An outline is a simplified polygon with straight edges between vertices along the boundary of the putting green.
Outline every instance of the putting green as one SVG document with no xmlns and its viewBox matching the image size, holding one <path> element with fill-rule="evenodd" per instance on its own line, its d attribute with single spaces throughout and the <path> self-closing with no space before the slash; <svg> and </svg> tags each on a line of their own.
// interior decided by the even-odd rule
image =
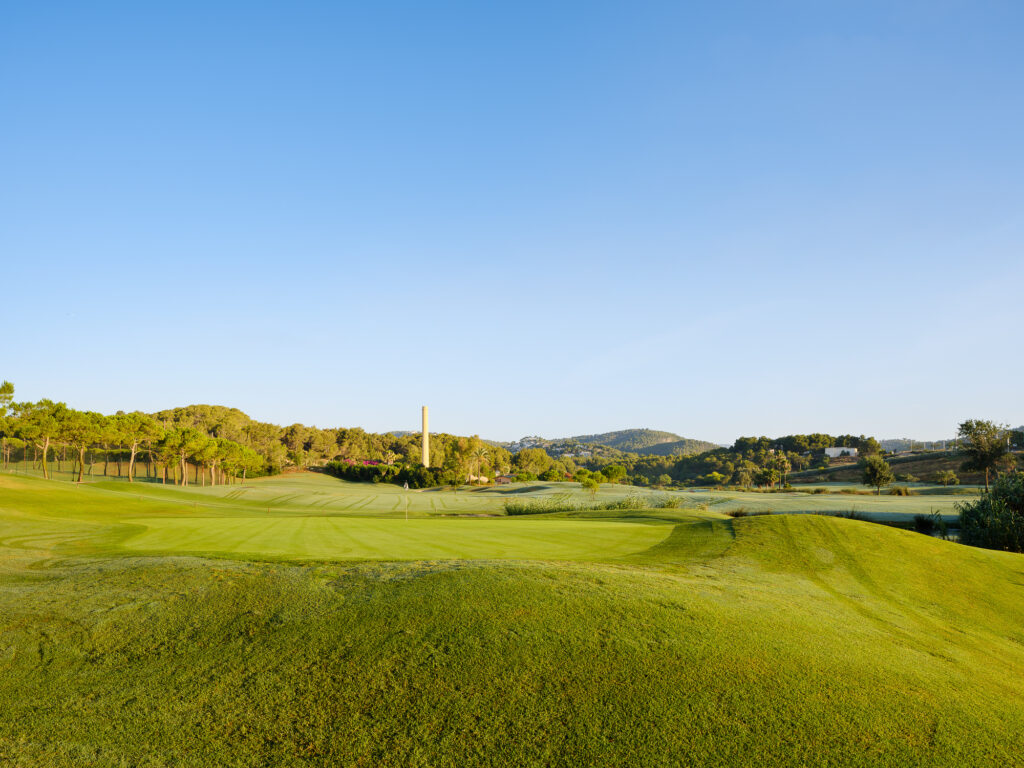
<svg viewBox="0 0 1024 768">
<path fill-rule="evenodd" d="M 483 519 L 402 520 L 342 517 L 296 517 L 238 518 L 210 517 L 125 520 L 146 529 L 121 543 L 127 549 L 167 553 L 207 553 L 280 557 L 292 559 L 342 559 L 430 560 L 437 559 L 534 559 L 557 560 L 606 559 L 641 552 L 664 541 L 673 529 L 673 525 L 585 520 Z"/>
</svg>

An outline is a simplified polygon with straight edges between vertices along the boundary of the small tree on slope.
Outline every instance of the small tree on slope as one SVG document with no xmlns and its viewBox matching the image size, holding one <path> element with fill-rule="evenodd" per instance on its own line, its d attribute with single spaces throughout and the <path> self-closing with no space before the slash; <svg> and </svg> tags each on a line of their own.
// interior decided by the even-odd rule
<svg viewBox="0 0 1024 768">
<path fill-rule="evenodd" d="M 997 466 L 1008 451 L 1009 430 L 990 421 L 978 420 L 967 420 L 959 425 L 957 437 L 965 443 L 960 448 L 968 457 L 962 466 L 965 471 L 983 471 L 985 475 L 985 488 L 989 491 L 990 471 Z"/>
<path fill-rule="evenodd" d="M 880 455 L 871 455 L 866 458 L 863 464 L 863 484 L 876 487 L 876 492 L 879 496 L 881 488 L 893 482 L 895 478 L 890 466 Z"/>
</svg>

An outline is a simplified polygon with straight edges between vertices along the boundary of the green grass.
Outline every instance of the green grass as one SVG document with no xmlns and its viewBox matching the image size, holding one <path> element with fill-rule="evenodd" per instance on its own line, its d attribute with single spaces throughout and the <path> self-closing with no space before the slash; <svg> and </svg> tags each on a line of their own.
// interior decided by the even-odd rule
<svg viewBox="0 0 1024 768">
<path fill-rule="evenodd" d="M 737 494 L 710 494 L 710 512 L 689 509 L 562 514 L 523 518 L 441 517 L 431 498 L 450 511 L 497 510 L 502 496 L 462 491 L 415 494 L 409 522 L 392 504 L 403 493 L 312 476 L 259 481 L 245 491 L 82 486 L 0 475 L 0 766 L 425 766 L 530 765 L 999 766 L 1020 765 L 1024 743 L 1024 556 L 978 550 L 856 520 L 787 515 L 730 519 L 714 512 Z M 783 502 L 784 494 L 761 494 L 766 502 Z M 525 495 L 558 493 L 544 485 Z"/>
<path fill-rule="evenodd" d="M 127 550 L 234 554 L 295 559 L 398 560 L 531 558 L 549 560 L 573 560 L 616 557 L 647 549 L 663 540 L 671 531 L 671 525 L 640 525 L 605 521 L 533 520 L 522 522 L 509 519 L 456 520 L 452 519 L 399 521 L 338 517 L 296 518 L 193 518 L 185 520 L 126 521 L 144 526 L 146 530 L 122 543 Z"/>
</svg>

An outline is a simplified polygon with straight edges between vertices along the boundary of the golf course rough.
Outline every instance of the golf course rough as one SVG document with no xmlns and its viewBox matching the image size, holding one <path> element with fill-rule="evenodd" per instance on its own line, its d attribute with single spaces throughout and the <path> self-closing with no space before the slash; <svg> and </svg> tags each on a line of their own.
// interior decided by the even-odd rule
<svg viewBox="0 0 1024 768">
<path fill-rule="evenodd" d="M 251 484 L 263 496 L 298 494 L 272 510 L 223 490 L 82 486 L 0 476 L 0 766 L 517 765 L 1014 766 L 1024 760 L 1024 557 L 970 548 L 867 522 L 809 515 L 777 515 L 734 519 L 694 509 L 636 511 L 538 519 L 433 517 L 419 497 L 407 524 L 391 490 L 339 485 L 336 499 L 322 477 L 269 480 Z M 327 509 L 358 493 L 368 499 L 358 510 L 310 513 L 313 496 Z M 468 514 L 464 491 L 431 497 Z M 493 515 L 496 504 L 482 503 L 477 512 Z"/>
</svg>

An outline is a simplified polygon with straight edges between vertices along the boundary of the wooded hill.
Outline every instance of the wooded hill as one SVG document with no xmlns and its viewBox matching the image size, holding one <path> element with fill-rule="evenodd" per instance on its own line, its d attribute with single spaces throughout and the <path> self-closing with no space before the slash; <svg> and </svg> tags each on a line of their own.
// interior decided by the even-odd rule
<svg viewBox="0 0 1024 768">
<path fill-rule="evenodd" d="M 552 439 L 535 436 L 526 437 L 514 442 L 492 442 L 514 453 L 529 448 L 541 448 L 553 457 L 588 457 L 615 460 L 644 455 L 677 456 L 697 454 L 720 447 L 711 442 L 683 437 L 674 433 L 643 428 Z"/>
<path fill-rule="evenodd" d="M 235 479 L 277 473 L 287 468 L 322 467 L 333 461 L 373 465 L 420 464 L 420 434 L 374 434 L 357 427 L 321 429 L 296 423 L 285 427 L 252 419 L 237 408 L 200 404 L 147 413 L 135 412 L 109 415 L 72 409 L 64 403 L 46 399 L 35 402 L 13 402 L 14 388 L 8 381 L 0 384 L 0 465 L 49 475 L 53 469 L 62 473 L 66 464 L 81 482 L 86 474 L 145 479 L 186 485 L 191 482 L 216 485 Z M 512 468 L 511 454 L 499 447 L 487 447 L 479 438 L 436 433 L 431 435 L 431 467 L 448 471 L 452 478 L 469 478 L 470 474 L 493 476 Z"/>
<path fill-rule="evenodd" d="M 640 455 L 685 455 L 701 453 L 720 446 L 710 442 L 683 437 L 674 433 L 643 428 L 588 435 L 576 436 L 570 439 L 586 444 L 601 445 Z"/>
</svg>

